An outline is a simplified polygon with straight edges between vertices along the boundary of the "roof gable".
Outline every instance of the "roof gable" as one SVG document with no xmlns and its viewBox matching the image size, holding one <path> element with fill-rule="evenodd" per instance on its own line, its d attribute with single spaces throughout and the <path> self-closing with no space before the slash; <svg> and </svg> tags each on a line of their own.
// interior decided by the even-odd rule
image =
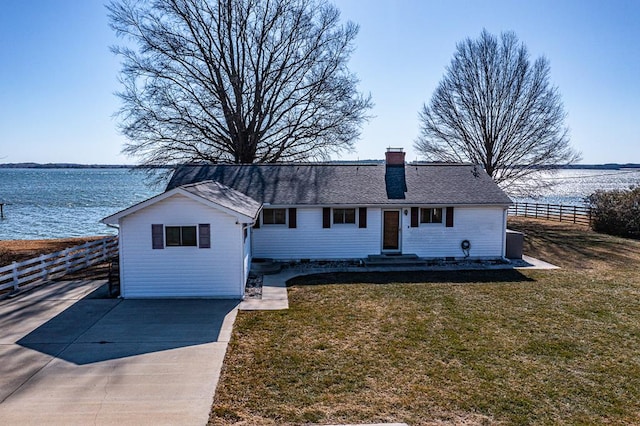
<svg viewBox="0 0 640 426">
<path fill-rule="evenodd" d="M 182 195 L 213 208 L 221 210 L 244 221 L 251 222 L 256 218 L 262 206 L 260 203 L 244 194 L 217 182 L 208 181 L 204 181 L 180 186 L 148 199 L 107 217 L 103 218 L 101 222 L 107 224 L 117 224 L 119 219 L 127 216 L 178 194 Z"/>
</svg>

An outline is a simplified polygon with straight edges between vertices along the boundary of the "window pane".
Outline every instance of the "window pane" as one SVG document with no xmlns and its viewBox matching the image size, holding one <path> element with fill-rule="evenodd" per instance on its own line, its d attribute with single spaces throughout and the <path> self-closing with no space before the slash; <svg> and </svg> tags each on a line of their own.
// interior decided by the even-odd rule
<svg viewBox="0 0 640 426">
<path fill-rule="evenodd" d="M 165 226 L 166 240 L 166 245 L 169 246 L 179 246 L 180 244 L 180 227 L 171 227 L 167 226 L 166 228 Z"/>
<path fill-rule="evenodd" d="M 345 219 L 344 223 L 355 224 L 355 209 L 345 209 Z"/>
<path fill-rule="evenodd" d="M 350 208 L 348 209 L 333 209 L 333 224 L 356 224 L 356 212 L 355 208 Z"/>
<path fill-rule="evenodd" d="M 432 212 L 432 222 L 435 223 L 442 223 L 442 208 L 434 208 Z"/>
<path fill-rule="evenodd" d="M 263 223 L 266 224 L 273 224 L 274 222 L 274 214 L 272 209 L 264 209 L 263 212 Z"/>
<path fill-rule="evenodd" d="M 425 208 L 420 208 L 420 223 L 442 223 L 442 208 L 433 208 L 429 209 Z"/>
<path fill-rule="evenodd" d="M 420 222 L 423 223 L 430 223 L 431 217 L 430 213 L 431 213 L 430 209 L 426 209 L 422 208 L 421 210 L 420 208 Z"/>
<path fill-rule="evenodd" d="M 342 209 L 334 209 L 333 212 L 333 220 L 334 224 L 343 224 L 344 222 L 344 210 Z"/>
<path fill-rule="evenodd" d="M 285 224 L 286 222 L 286 210 L 284 209 L 274 209 L 274 223 L 277 224 Z"/>
<path fill-rule="evenodd" d="M 196 227 L 194 226 L 189 226 L 185 227 L 182 227 L 182 244 L 180 245 L 187 246 L 196 246 L 197 244 L 196 233 Z"/>
<path fill-rule="evenodd" d="M 263 209 L 263 224 L 286 224 L 286 209 Z"/>
</svg>

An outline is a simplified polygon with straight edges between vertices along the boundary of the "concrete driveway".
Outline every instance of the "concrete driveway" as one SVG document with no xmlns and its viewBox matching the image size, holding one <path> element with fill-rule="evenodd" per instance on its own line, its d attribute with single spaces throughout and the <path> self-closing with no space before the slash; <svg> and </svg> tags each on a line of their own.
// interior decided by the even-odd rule
<svg viewBox="0 0 640 426">
<path fill-rule="evenodd" d="M 0 301 L 0 424 L 117 424 L 122 425 L 163 424 L 202 425 L 206 423 L 239 302 L 226 300 L 123 300 L 106 298 L 103 281 L 75 281 L 54 283 L 13 299 Z"/>
</svg>

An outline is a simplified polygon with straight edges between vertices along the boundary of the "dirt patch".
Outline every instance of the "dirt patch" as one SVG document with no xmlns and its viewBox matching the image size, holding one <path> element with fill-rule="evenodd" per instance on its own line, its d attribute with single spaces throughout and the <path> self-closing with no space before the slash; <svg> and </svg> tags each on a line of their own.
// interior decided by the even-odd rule
<svg viewBox="0 0 640 426">
<path fill-rule="evenodd" d="M 47 254 L 62 250 L 91 241 L 103 238 L 105 236 L 95 236 L 91 237 L 70 238 L 58 239 L 26 240 L 8 240 L 0 241 L 0 267 L 8 265 L 14 262 L 21 262 L 43 254 Z"/>
</svg>

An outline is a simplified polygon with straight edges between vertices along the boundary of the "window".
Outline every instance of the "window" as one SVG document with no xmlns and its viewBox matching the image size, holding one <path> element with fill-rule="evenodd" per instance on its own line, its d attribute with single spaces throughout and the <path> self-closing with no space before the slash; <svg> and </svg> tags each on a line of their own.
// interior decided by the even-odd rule
<svg viewBox="0 0 640 426">
<path fill-rule="evenodd" d="M 282 225 L 286 224 L 286 209 L 282 208 L 277 208 L 273 209 L 263 209 L 263 224 L 267 225 L 271 225 L 278 224 Z"/>
<path fill-rule="evenodd" d="M 166 246 L 197 246 L 196 226 L 166 226 L 165 228 Z"/>
<path fill-rule="evenodd" d="M 442 208 L 421 208 L 420 211 L 420 223 L 442 223 Z"/>
<path fill-rule="evenodd" d="M 347 208 L 345 209 L 333 209 L 333 224 L 356 224 L 356 215 L 355 208 Z"/>
</svg>

